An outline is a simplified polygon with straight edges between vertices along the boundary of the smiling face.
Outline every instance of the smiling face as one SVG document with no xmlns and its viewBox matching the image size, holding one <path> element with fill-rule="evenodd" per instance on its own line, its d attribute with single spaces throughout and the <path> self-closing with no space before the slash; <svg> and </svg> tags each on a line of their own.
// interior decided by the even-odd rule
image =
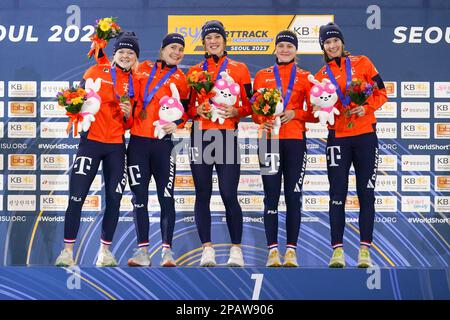
<svg viewBox="0 0 450 320">
<path fill-rule="evenodd" d="M 276 45 L 275 54 L 279 62 L 286 63 L 291 61 L 296 57 L 297 51 L 296 47 L 291 43 L 290 42 L 286 42 L 282 41 L 284 42 L 280 42 Z"/>
<path fill-rule="evenodd" d="M 117 50 L 114 56 L 114 62 L 122 68 L 127 70 L 131 68 L 137 61 L 137 56 L 135 52 L 133 50 L 125 48 L 124 48 Z"/>
<path fill-rule="evenodd" d="M 343 52 L 343 44 L 340 38 L 334 37 L 326 40 L 325 39 L 324 46 L 324 50 L 329 59 L 332 59 L 337 57 L 341 57 Z"/>
<path fill-rule="evenodd" d="M 210 33 L 205 36 L 204 43 L 205 49 L 209 55 L 216 55 L 220 57 L 224 54 L 226 41 L 225 43 L 225 40 L 220 33 Z"/>
<path fill-rule="evenodd" d="M 177 43 L 173 43 L 168 45 L 161 50 L 161 59 L 165 61 L 167 64 L 172 65 L 178 65 L 183 60 L 184 54 L 184 48 L 181 44 Z"/>
</svg>

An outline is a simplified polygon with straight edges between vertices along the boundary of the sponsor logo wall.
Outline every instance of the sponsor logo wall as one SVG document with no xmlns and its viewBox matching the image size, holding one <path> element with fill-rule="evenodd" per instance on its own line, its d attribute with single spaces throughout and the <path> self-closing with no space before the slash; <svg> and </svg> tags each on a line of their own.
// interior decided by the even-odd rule
<svg viewBox="0 0 450 320">
<path fill-rule="evenodd" d="M 127 27 L 136 31 L 141 39 L 142 60 L 154 59 L 160 42 L 160 36 L 168 32 L 179 32 L 186 37 L 185 58 L 181 67 L 186 72 L 187 67 L 201 61 L 204 51 L 201 41 L 201 25 L 207 20 L 219 19 L 225 24 L 227 31 L 227 50 L 231 58 L 247 63 L 253 78 L 257 70 L 274 64 L 274 39 L 279 30 L 292 29 L 299 37 L 299 65 L 315 73 L 323 63 L 317 34 L 321 25 L 333 20 L 342 25 L 350 50 L 356 54 L 367 54 L 374 63 L 385 81 L 389 101 L 375 112 L 378 121 L 376 129 L 380 145 L 375 207 L 378 217 L 414 218 L 418 215 L 447 215 L 450 211 L 450 82 L 448 62 L 430 74 L 425 66 L 417 65 L 418 71 L 412 75 L 408 68 L 424 55 L 431 61 L 445 48 L 448 52 L 448 43 L 443 40 L 433 45 L 426 44 L 425 28 L 420 43 L 409 42 L 420 36 L 410 36 L 411 28 L 399 29 L 395 26 L 377 31 L 364 30 L 355 31 L 346 23 L 352 16 L 351 10 L 338 14 L 329 9 L 317 10 L 311 8 L 292 10 L 294 14 L 275 15 L 267 7 L 257 15 L 249 8 L 212 16 L 194 9 L 193 14 L 181 13 L 167 15 L 167 9 L 155 22 L 158 26 L 141 28 L 130 15 L 119 16 Z M 18 56 L 16 66 L 1 66 L 5 71 L 0 76 L 0 208 L 4 214 L 13 215 L 17 212 L 27 214 L 28 222 L 47 212 L 63 217 L 69 200 L 69 180 L 70 170 L 80 140 L 66 133 L 68 119 L 63 108 L 56 103 L 55 96 L 59 90 L 78 83 L 84 72 L 93 63 L 84 57 L 90 42 L 80 40 L 72 42 L 66 41 L 56 44 L 45 40 L 44 31 L 37 31 L 38 20 L 34 17 L 29 24 L 34 24 L 39 40 L 35 43 L 36 55 L 44 57 L 46 51 L 57 50 L 66 59 L 39 60 L 39 75 L 31 71 L 15 74 L 13 70 L 23 68 L 27 59 L 21 59 L 26 44 L 22 40 L 9 49 Z M 329 187 L 326 171 L 325 147 L 328 130 L 319 124 L 307 123 L 308 152 L 306 171 L 303 184 L 302 211 L 306 222 L 319 222 L 328 223 Z M 239 202 L 245 215 L 255 215 L 255 219 L 262 216 L 264 195 L 257 151 L 258 126 L 248 118 L 240 122 L 238 136 L 241 154 L 241 177 L 239 183 Z M 193 219 L 195 190 L 187 152 L 176 156 L 175 201 L 178 219 Z M 99 170 L 83 207 L 82 229 L 98 218 L 105 206 L 103 170 Z M 356 178 L 352 167 L 349 178 L 349 194 L 345 206 L 352 218 L 359 213 L 359 203 L 356 193 Z M 119 225 L 132 221 L 133 208 L 131 191 L 127 185 L 121 204 Z M 214 174 L 211 212 L 223 218 L 225 210 L 218 188 L 218 177 Z M 152 178 L 149 188 L 149 209 L 153 219 L 159 219 L 160 208 L 156 194 L 156 187 Z M 363 32 L 369 39 L 372 32 L 383 32 L 376 48 L 359 35 Z M 286 209 L 283 186 L 279 206 L 280 216 L 284 216 Z M 398 63 L 396 54 L 409 47 L 409 55 L 403 57 L 405 64 Z M 177 136 L 180 140 L 190 137 L 187 130 L 180 130 Z M 61 18 L 67 17 L 63 5 L 55 10 Z M 24 22 L 17 16 L 11 23 L 20 26 Z M 33 12 L 42 16 L 45 10 L 37 8 Z M 0 51 L 0 57 L 10 57 L 10 53 Z M 100 17 L 104 11 L 91 8 Z M 378 222 L 389 223 L 395 220 L 385 219 Z M 50 26 L 56 23 L 45 17 Z M 328 228 L 322 234 L 328 239 Z M 55 220 L 59 224 L 62 229 L 63 220 Z M 134 230 L 128 231 L 130 236 L 134 236 Z M 82 24 L 92 23 L 83 19 Z M 0 45 L 9 41 L 6 37 Z"/>
</svg>

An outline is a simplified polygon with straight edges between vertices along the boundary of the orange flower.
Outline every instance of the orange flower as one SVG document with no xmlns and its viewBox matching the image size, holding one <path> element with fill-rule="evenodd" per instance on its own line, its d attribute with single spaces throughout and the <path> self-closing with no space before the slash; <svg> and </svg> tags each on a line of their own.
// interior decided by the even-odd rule
<svg viewBox="0 0 450 320">
<path fill-rule="evenodd" d="M 189 78 L 191 82 L 198 82 L 199 78 L 197 73 L 194 73 L 190 75 Z"/>
<path fill-rule="evenodd" d="M 205 73 L 204 72 L 200 72 L 202 73 L 198 74 L 198 80 L 196 81 L 200 81 L 205 80 Z"/>
<path fill-rule="evenodd" d="M 84 96 L 86 95 L 86 91 L 82 88 L 78 88 L 77 90 L 77 94 L 80 96 Z"/>
<path fill-rule="evenodd" d="M 268 114 L 269 110 L 270 110 L 270 106 L 266 104 L 263 108 L 262 110 L 264 114 Z"/>
</svg>

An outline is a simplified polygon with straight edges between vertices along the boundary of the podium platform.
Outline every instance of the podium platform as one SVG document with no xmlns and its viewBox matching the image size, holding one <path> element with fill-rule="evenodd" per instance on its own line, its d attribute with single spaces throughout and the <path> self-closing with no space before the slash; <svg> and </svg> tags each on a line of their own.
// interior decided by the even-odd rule
<svg viewBox="0 0 450 320">
<path fill-rule="evenodd" d="M 390 300 L 450 300 L 450 273 L 448 268 L 387 268 L 359 269 L 353 268 L 339 269 L 317 268 L 228 268 L 224 267 L 206 268 L 190 267 L 162 268 L 158 267 L 140 268 L 119 267 L 115 268 L 100 268 L 85 266 L 71 268 L 39 267 L 0 267 L 0 299 L 5 300 L 222 300 Z"/>
</svg>

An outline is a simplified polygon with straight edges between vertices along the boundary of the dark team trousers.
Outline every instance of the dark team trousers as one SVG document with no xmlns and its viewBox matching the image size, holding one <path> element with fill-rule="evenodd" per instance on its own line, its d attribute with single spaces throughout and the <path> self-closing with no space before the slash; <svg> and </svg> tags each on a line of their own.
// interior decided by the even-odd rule
<svg viewBox="0 0 450 320">
<path fill-rule="evenodd" d="M 212 192 L 212 184 L 213 167 L 215 166 L 218 178 L 219 188 L 220 194 L 224 204 L 227 224 L 232 244 L 240 244 L 242 239 L 243 219 L 242 210 L 238 201 L 238 196 L 237 192 L 240 176 L 240 154 L 238 148 L 237 137 L 231 134 L 227 134 L 230 139 L 226 140 L 226 136 L 227 130 L 208 130 L 206 141 L 204 142 L 205 132 L 193 129 L 191 137 L 190 160 L 191 169 L 195 186 L 195 192 L 196 196 L 195 205 L 195 216 L 198 233 L 202 243 L 211 242 L 211 220 L 210 203 Z M 214 141 L 218 141 L 217 136 L 221 137 L 222 141 L 215 145 Z M 209 134 L 213 135 L 209 141 Z"/>
<path fill-rule="evenodd" d="M 281 190 L 282 175 L 284 178 L 284 194 L 286 205 L 286 225 L 287 243 L 288 247 L 295 248 L 297 244 L 301 220 L 301 201 L 303 180 L 306 166 L 306 139 L 280 139 L 278 140 L 258 140 L 258 149 L 262 178 L 264 189 L 264 223 L 267 241 L 269 247 L 276 245 L 278 242 L 278 206 Z"/>
<path fill-rule="evenodd" d="M 378 162 L 378 140 L 375 132 L 348 137 L 336 138 L 334 131 L 330 130 L 327 143 L 327 162 L 328 176 L 330 187 L 330 195 L 329 210 L 331 233 L 331 245 L 334 247 L 342 246 L 345 224 L 345 206 L 348 189 L 348 184 L 349 170 L 352 162 L 355 170 L 357 193 L 360 205 L 359 222 L 361 244 L 370 246 L 373 238 L 373 231 L 375 212 L 375 196 L 374 192 Z"/>
<path fill-rule="evenodd" d="M 131 135 L 127 151 L 129 179 L 130 188 L 133 194 L 134 218 L 137 235 L 138 247 L 148 246 L 149 242 L 149 220 L 148 213 L 149 183 L 152 176 L 154 177 L 156 184 L 159 203 L 161 208 L 160 217 L 160 226 L 163 244 L 171 247 L 175 223 L 175 205 L 173 195 L 175 181 L 176 165 L 175 155 L 171 155 L 174 145 L 169 136 L 164 139 L 155 139 Z"/>
<path fill-rule="evenodd" d="M 74 243 L 78 233 L 82 207 L 91 185 L 97 173 L 101 161 L 103 161 L 103 172 L 105 187 L 105 200 L 106 204 L 102 224 L 101 241 L 105 244 L 111 244 L 116 227 L 118 222 L 121 197 L 126 184 L 126 166 L 125 143 L 118 143 L 111 144 L 103 143 L 87 139 L 85 133 L 81 138 L 78 151 L 72 169 L 70 179 L 70 195 L 68 207 L 65 215 L 64 238 L 65 243 Z"/>
</svg>

